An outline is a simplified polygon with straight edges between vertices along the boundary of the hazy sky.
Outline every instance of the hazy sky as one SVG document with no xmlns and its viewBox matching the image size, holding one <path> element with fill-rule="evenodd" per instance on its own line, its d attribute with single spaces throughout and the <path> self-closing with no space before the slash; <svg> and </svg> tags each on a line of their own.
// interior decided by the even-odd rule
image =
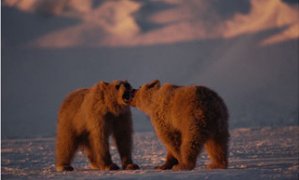
<svg viewBox="0 0 299 180">
<path fill-rule="evenodd" d="M 265 0 L 185 0 L 111 0 L 107 1 L 97 0 L 4 0 L 1 7 L 2 15 L 1 27 L 2 75 L 2 137 L 54 136 L 55 132 L 58 108 L 65 95 L 73 89 L 90 86 L 100 80 L 110 81 L 116 79 L 127 79 L 136 87 L 153 79 L 179 84 L 197 84 L 206 85 L 216 90 L 225 100 L 229 106 L 231 117 L 231 127 L 266 126 L 294 124 L 298 122 L 298 44 L 299 14 L 297 1 Z M 143 114 L 134 110 L 134 124 L 136 130 L 151 130 L 149 122 Z"/>
</svg>

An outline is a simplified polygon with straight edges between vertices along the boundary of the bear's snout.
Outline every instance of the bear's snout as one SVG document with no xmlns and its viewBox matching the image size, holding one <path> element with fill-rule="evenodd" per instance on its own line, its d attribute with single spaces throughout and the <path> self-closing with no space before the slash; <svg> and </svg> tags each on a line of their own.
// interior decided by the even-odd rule
<svg viewBox="0 0 299 180">
<path fill-rule="evenodd" d="M 125 103 L 129 103 L 132 99 L 132 93 L 129 91 L 125 91 L 122 97 Z"/>
<path fill-rule="evenodd" d="M 132 99 L 134 97 L 137 92 L 137 89 L 132 89 L 131 93 Z"/>
</svg>

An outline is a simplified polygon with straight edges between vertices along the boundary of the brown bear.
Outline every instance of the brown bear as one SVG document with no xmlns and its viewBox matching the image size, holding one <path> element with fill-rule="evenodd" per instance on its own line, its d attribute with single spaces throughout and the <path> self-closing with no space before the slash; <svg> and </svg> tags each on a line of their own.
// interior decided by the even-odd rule
<svg viewBox="0 0 299 180">
<path fill-rule="evenodd" d="M 203 146 L 204 146 L 212 162 L 207 167 L 211 169 L 216 168 L 227 168 L 228 164 L 228 145 L 229 141 L 228 118 L 229 117 L 227 108 L 223 101 L 214 91 L 202 86 L 178 86 L 167 83 L 161 86 L 159 80 L 143 85 L 133 93 L 134 95 L 131 105 L 146 113 L 150 118 L 155 131 L 166 147 L 167 151 L 166 162 L 162 165 L 157 167 L 158 169 L 189 170 L 193 169 L 196 165 L 197 157 Z"/>
<path fill-rule="evenodd" d="M 111 83 L 107 83 L 102 81 L 87 89 L 79 89 L 69 94 L 63 102 L 58 115 L 57 135 L 56 144 L 56 171 L 70 171 L 74 168 L 70 165 L 76 151 L 80 148 L 89 159 L 91 168 L 103 170 L 116 170 L 120 168 L 112 162 L 109 150 L 109 136 L 112 134 L 116 144 L 122 163 L 122 169 L 139 169 L 138 165 L 134 164 L 131 157 L 132 145 L 132 123 L 131 112 L 129 104 L 131 97 L 132 89 L 130 84 L 126 81 L 114 81 Z"/>
</svg>

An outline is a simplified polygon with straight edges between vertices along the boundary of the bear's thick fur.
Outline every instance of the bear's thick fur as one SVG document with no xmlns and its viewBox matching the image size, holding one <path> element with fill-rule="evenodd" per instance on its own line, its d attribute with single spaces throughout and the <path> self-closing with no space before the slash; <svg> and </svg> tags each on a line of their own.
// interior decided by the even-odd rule
<svg viewBox="0 0 299 180">
<path fill-rule="evenodd" d="M 156 168 L 164 170 L 166 169 L 181 170 L 192 170 L 196 165 L 197 157 L 204 145 L 211 161 L 207 168 L 227 168 L 228 164 L 228 145 L 229 141 L 228 118 L 228 111 L 223 101 L 214 91 L 202 86 L 178 86 L 166 83 L 161 86 L 159 81 L 156 80 L 148 84 L 143 85 L 137 90 L 135 90 L 133 99 L 130 104 L 146 113 L 151 119 L 152 124 L 158 136 L 166 147 L 167 151 L 166 163 Z"/>
<path fill-rule="evenodd" d="M 132 121 L 129 103 L 131 96 L 132 89 L 130 84 L 125 81 L 114 81 L 111 83 L 107 83 L 102 81 L 87 89 L 80 89 L 73 92 L 68 95 L 62 104 L 58 116 L 56 147 L 56 171 L 70 171 L 74 169 L 71 166 L 71 162 L 77 149 L 80 148 L 90 161 L 91 168 L 103 170 L 116 170 L 120 168 L 112 162 L 109 150 L 109 137 L 112 133 L 121 158 L 123 169 L 139 169 L 138 165 L 134 164 L 131 157 L 132 145 Z"/>
</svg>

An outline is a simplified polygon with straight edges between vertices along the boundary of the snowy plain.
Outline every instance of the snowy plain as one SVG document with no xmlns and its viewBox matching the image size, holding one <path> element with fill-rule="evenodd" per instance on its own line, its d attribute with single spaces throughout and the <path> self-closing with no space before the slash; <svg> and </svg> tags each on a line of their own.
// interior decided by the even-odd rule
<svg viewBox="0 0 299 180">
<path fill-rule="evenodd" d="M 54 164 L 55 138 L 14 139 L 7 139 L 2 140 L 1 155 L 1 178 L 4 179 L 150 179 L 154 180 L 169 179 L 186 179 L 190 180 L 201 179 L 298 179 L 299 167 L 298 159 L 299 147 L 299 126 L 282 127 L 244 128 L 232 129 L 231 134 L 230 147 L 229 168 L 225 170 L 207 170 L 204 165 L 209 161 L 204 149 L 198 158 L 197 165 L 195 169 L 191 171 L 181 171 L 177 172 L 170 170 L 164 171 L 154 170 L 154 167 L 163 163 L 165 155 L 165 150 L 153 132 L 139 132 L 134 134 L 134 148 L 133 157 L 135 162 L 140 165 L 141 169 L 133 171 L 104 171 L 92 170 L 88 168 L 86 158 L 79 152 L 76 156 L 73 163 L 74 171 L 70 172 L 57 173 L 54 169 Z M 111 148 L 112 159 L 119 165 L 119 158 L 115 147 L 112 143 Z"/>
</svg>

